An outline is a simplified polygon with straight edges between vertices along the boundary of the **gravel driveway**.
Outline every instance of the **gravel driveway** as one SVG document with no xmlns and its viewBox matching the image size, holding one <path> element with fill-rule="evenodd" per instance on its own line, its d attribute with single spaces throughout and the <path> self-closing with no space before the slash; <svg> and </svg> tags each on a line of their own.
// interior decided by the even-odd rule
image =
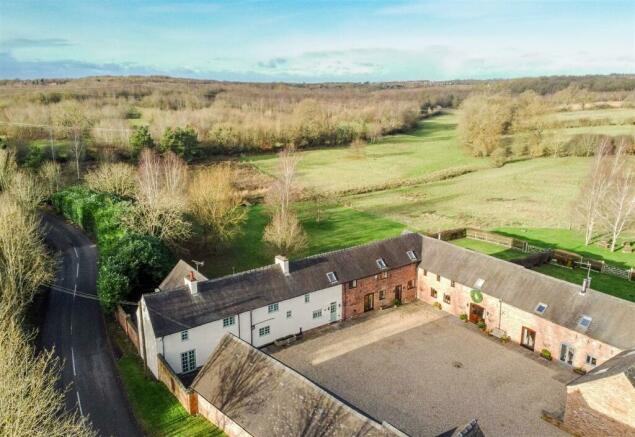
<svg viewBox="0 0 635 437">
<path fill-rule="evenodd" d="M 412 436 L 435 436 L 477 417 L 486 436 L 554 436 L 566 434 L 541 419 L 542 410 L 557 412 L 563 410 L 565 401 L 565 382 L 574 378 L 575 374 L 556 363 L 548 363 L 516 345 L 504 345 L 459 320 L 420 302 L 351 322 L 346 322 L 309 335 L 301 342 L 283 349 L 270 349 L 269 353 L 377 419 L 387 421 Z"/>
</svg>

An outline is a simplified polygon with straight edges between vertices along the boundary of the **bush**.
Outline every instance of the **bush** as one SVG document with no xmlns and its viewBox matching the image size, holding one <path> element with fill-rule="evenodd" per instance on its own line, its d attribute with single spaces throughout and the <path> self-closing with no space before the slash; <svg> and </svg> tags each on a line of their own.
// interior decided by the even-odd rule
<svg viewBox="0 0 635 437">
<path fill-rule="evenodd" d="M 397 307 L 401 306 L 402 305 L 402 301 L 399 299 L 394 299 L 393 301 L 393 305 Z"/>
<path fill-rule="evenodd" d="M 435 302 L 431 305 L 435 308 L 441 310 L 442 308 L 441 304 L 439 302 Z"/>
<path fill-rule="evenodd" d="M 52 204 L 64 217 L 81 227 L 95 238 L 100 251 L 100 260 L 97 285 L 98 293 L 103 309 L 112 310 L 118 301 L 137 297 L 142 293 L 152 291 L 169 271 L 174 262 L 173 256 L 165 244 L 156 237 L 129 232 L 122 223 L 122 219 L 132 210 L 132 204 L 116 196 L 103 193 L 97 193 L 84 186 L 74 186 L 58 192 L 52 196 Z"/>
<path fill-rule="evenodd" d="M 168 128 L 165 130 L 159 146 L 160 151 L 164 153 L 170 151 L 183 158 L 189 160 L 193 157 L 198 144 L 198 139 L 196 131 L 191 127 L 177 128 L 176 129 Z"/>
<path fill-rule="evenodd" d="M 467 322 L 468 318 L 467 314 L 460 314 L 459 318 L 461 318 L 459 319 L 465 322 Z"/>
<path fill-rule="evenodd" d="M 482 330 L 484 330 L 488 327 L 487 326 L 484 320 L 480 320 L 477 324 L 478 328 Z"/>
<path fill-rule="evenodd" d="M 552 360 L 552 356 L 551 352 L 547 349 L 542 349 L 542 350 L 540 354 L 542 357 L 550 361 Z"/>
<path fill-rule="evenodd" d="M 133 132 L 129 140 L 132 151 L 132 158 L 137 159 L 141 152 L 145 148 L 154 148 L 155 144 L 153 139 L 149 131 L 147 126 L 138 126 Z"/>
</svg>

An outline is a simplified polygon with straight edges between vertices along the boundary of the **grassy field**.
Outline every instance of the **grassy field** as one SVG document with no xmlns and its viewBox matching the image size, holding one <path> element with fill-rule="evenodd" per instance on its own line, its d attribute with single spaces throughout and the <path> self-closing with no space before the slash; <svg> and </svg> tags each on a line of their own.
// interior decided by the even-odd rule
<svg viewBox="0 0 635 437">
<path fill-rule="evenodd" d="M 532 244 L 543 247 L 557 248 L 575 252 L 586 257 L 603 260 L 611 264 L 625 268 L 635 267 L 635 253 L 625 253 L 620 251 L 612 252 L 595 244 L 585 246 L 583 234 L 579 231 L 563 229 L 533 228 L 499 228 L 494 231 L 500 234 L 525 240 Z M 631 240 L 635 238 L 635 234 L 626 234 Z M 635 289 L 635 282 L 633 286 Z"/>
<path fill-rule="evenodd" d="M 136 417 L 142 426 L 145 434 L 150 436 L 219 437 L 226 435 L 201 416 L 190 416 L 178 401 L 163 384 L 149 376 L 145 376 L 142 362 L 124 333 L 115 322 L 111 322 L 109 326 L 114 342 L 123 353 L 117 364 L 124 386 Z"/>
<path fill-rule="evenodd" d="M 608 108 L 604 109 L 593 109 L 573 111 L 567 111 L 552 113 L 548 115 L 549 118 L 559 121 L 574 121 L 583 119 L 592 120 L 608 120 L 613 123 L 621 123 L 625 121 L 629 121 L 635 117 L 635 108 Z"/>
<path fill-rule="evenodd" d="M 456 135 L 456 113 L 449 113 L 420 122 L 418 129 L 410 133 L 390 136 L 374 144 L 366 145 L 365 156 L 361 158 L 354 156 L 349 148 L 332 148 L 304 151 L 300 153 L 302 159 L 298 167 L 299 181 L 302 186 L 327 191 L 338 191 L 384 184 L 391 181 L 421 177 L 434 172 L 446 171 L 458 168 L 471 168 L 478 169 L 491 167 L 488 160 L 471 157 L 464 153 L 458 143 Z M 276 171 L 277 159 L 276 155 L 261 155 L 247 158 L 265 173 L 272 174 Z"/>
<path fill-rule="evenodd" d="M 478 252 L 487 254 L 501 259 L 508 260 L 522 258 L 527 255 L 518 250 L 505 247 L 495 244 L 487 242 L 465 238 L 454 240 L 449 241 L 455 245 L 469 249 Z"/>
<path fill-rule="evenodd" d="M 405 227 L 401 224 L 366 213 L 357 211 L 341 206 L 333 206 L 326 208 L 320 221 L 317 221 L 315 211 L 307 204 L 300 204 L 299 209 L 300 218 L 309 238 L 309 246 L 298 257 L 330 251 L 385 238 L 399 235 Z M 210 278 L 271 264 L 276 253 L 269 248 L 262 239 L 263 232 L 269 218 L 262 206 L 254 206 L 249 209 L 248 218 L 243 228 L 243 233 L 232 243 L 231 247 L 216 254 L 210 252 L 206 249 L 192 255 L 196 259 L 205 259 L 205 265 L 201 270 Z"/>
</svg>

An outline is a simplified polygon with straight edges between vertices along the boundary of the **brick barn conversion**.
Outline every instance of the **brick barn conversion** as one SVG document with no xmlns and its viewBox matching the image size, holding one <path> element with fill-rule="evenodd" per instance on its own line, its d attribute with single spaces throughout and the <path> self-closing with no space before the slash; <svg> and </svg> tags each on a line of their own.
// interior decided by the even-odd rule
<svg viewBox="0 0 635 437">
<path fill-rule="evenodd" d="M 153 374 L 168 385 L 190 412 L 198 411 L 192 400 L 192 389 L 182 384 L 208 361 L 221 341 L 226 342 L 226 334 L 231 334 L 248 346 L 258 348 L 313 329 L 400 302 L 406 303 L 419 299 L 457 316 L 463 315 L 473 322 L 484 322 L 488 328 L 537 353 L 548 351 L 554 358 L 569 366 L 590 371 L 577 383 L 570 385 L 568 402 L 566 419 L 571 423 L 587 418 L 601 403 L 591 401 L 594 391 L 591 384 L 624 388 L 620 378 L 591 377 L 614 360 L 627 360 L 620 353 L 635 347 L 635 304 L 600 292 L 553 278 L 512 263 L 465 249 L 444 241 L 414 233 L 407 232 L 398 237 L 293 261 L 277 256 L 273 265 L 209 281 L 181 260 L 156 292 L 142 295 L 137 315 L 141 354 Z M 635 433 L 635 409 L 632 405 L 613 414 L 598 413 L 616 428 Z M 633 382 L 632 370 L 629 366 L 623 379 Z M 577 432 L 581 435 L 598 435 L 594 429 Z M 576 405 L 578 413 L 569 412 L 570 405 Z"/>
</svg>

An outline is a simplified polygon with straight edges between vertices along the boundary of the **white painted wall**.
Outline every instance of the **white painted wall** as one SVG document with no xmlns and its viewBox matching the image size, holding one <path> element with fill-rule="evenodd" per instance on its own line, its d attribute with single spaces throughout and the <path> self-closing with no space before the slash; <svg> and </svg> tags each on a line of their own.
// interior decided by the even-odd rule
<svg viewBox="0 0 635 437">
<path fill-rule="evenodd" d="M 329 303 L 336 302 L 336 312 L 335 321 L 341 320 L 342 310 L 342 286 L 338 285 L 329 288 L 309 293 L 310 297 L 309 303 L 305 302 L 305 295 L 279 302 L 278 312 L 268 313 L 268 307 L 263 307 L 252 311 L 253 337 L 252 345 L 259 347 L 271 343 L 279 338 L 297 333 L 301 330 L 306 331 L 330 323 Z M 263 336 L 259 335 L 260 328 L 270 327 L 270 334 Z M 313 311 L 322 309 L 322 317 L 313 320 Z M 291 311 L 291 317 L 287 318 L 287 311 Z"/>
<path fill-rule="evenodd" d="M 146 314 L 146 336 L 148 355 L 148 366 L 154 375 L 158 374 L 157 357 L 158 352 L 162 354 L 170 366 L 177 373 L 182 373 L 181 353 L 191 350 L 196 350 L 196 367 L 202 366 L 208 359 L 225 333 L 230 333 L 258 347 L 271 343 L 279 338 L 298 333 L 301 329 L 305 331 L 342 319 L 342 286 L 338 285 L 329 288 L 309 293 L 309 302 L 305 302 L 305 295 L 283 301 L 278 302 L 278 311 L 270 314 L 267 306 L 249 312 L 245 312 L 235 316 L 235 322 L 233 326 L 223 327 L 223 319 L 188 329 L 188 340 L 182 340 L 179 332 L 152 341 L 154 334 Z M 259 329 L 269 325 L 270 333 L 264 336 L 259 336 Z M 331 321 L 330 306 L 331 302 L 335 302 L 336 308 L 334 319 Z M 313 311 L 322 309 L 322 316 L 314 320 Z M 291 311 L 291 317 L 287 317 L 287 311 Z"/>
<path fill-rule="evenodd" d="M 138 330 L 140 343 L 141 355 L 142 359 L 145 359 L 144 354 L 147 354 L 147 366 L 156 377 L 158 377 L 157 346 L 158 341 L 155 337 L 153 328 L 149 318 L 149 313 L 143 297 L 142 297 L 139 308 L 143 310 L 140 318 L 139 309 L 137 311 Z M 141 323 L 143 323 L 143 329 L 142 331 Z"/>
</svg>

